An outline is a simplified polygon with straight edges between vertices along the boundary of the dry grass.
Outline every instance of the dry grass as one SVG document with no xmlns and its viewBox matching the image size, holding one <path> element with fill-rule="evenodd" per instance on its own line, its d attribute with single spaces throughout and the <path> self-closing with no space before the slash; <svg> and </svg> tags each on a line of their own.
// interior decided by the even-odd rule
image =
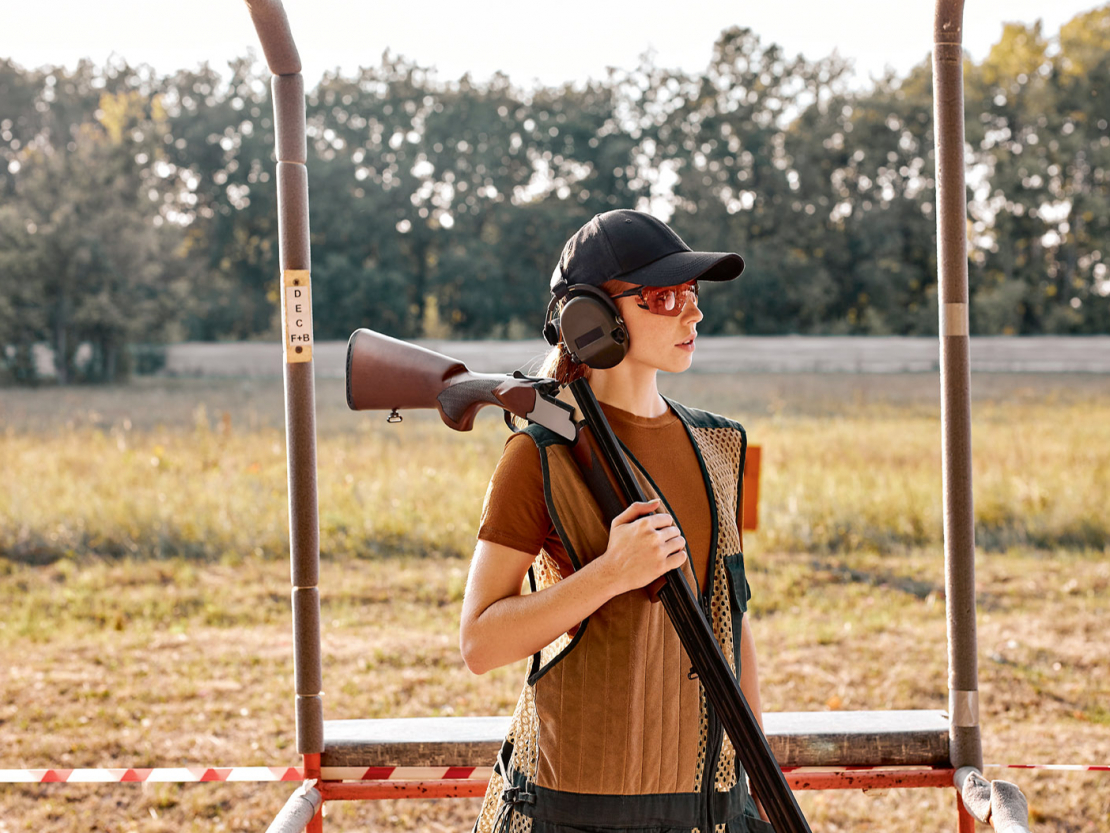
<svg viewBox="0 0 1110 833">
<path fill-rule="evenodd" d="M 42 563 L 88 552 L 116 556 L 205 558 L 255 555 L 285 557 L 287 532 L 284 436 L 277 426 L 283 398 L 273 383 L 198 382 L 186 380 L 133 390 L 76 392 L 54 390 L 5 392 L 0 452 L 7 478 L 21 487 L 0 492 L 0 555 L 17 562 Z M 940 426 L 932 376 L 885 377 L 696 376 L 671 379 L 672 394 L 740 418 L 764 451 L 759 549 L 779 551 L 843 552 L 864 549 L 885 553 L 941 543 Z M 388 426 L 380 414 L 347 413 L 339 385 L 320 385 L 319 469 L 321 548 L 326 558 L 404 553 L 466 555 L 472 546 L 481 494 L 506 432 L 490 414 L 469 435 L 452 434 L 427 412 L 410 415 L 403 426 Z M 1110 545 L 1110 396 L 1083 376 L 1070 379 L 990 376 L 978 381 L 987 395 L 975 404 L 973 432 L 978 545 L 987 551 L 1012 547 L 1102 549 Z"/>
<path fill-rule="evenodd" d="M 111 392 L 2 391 L 0 458 L 9 487 L 0 497 L 0 767 L 294 763 L 283 437 L 278 430 L 280 387 L 186 383 Z M 765 702 L 767 709 L 944 708 L 946 687 L 937 472 L 939 425 L 927 377 L 753 377 L 711 387 L 707 377 L 673 380 L 672 393 L 740 416 L 765 451 L 761 530 L 747 544 Z M 980 533 L 1000 549 L 980 554 L 978 571 L 985 760 L 1110 763 L 1110 665 L 1103 639 L 1110 584 L 1105 540 L 1110 403 L 1086 377 L 1062 387 L 1048 380 L 990 377 L 976 406 L 975 443 Z M 341 410 L 341 394 L 322 383 L 319 462 L 323 561 L 321 578 L 328 718 L 508 712 L 519 690 L 521 669 L 508 667 L 478 679 L 464 670 L 455 643 L 458 613 L 478 504 L 505 433 L 488 415 L 470 438 L 453 435 L 430 419 L 411 419 L 398 429 Z M 292 785 L 206 785 L 0 787 L 0 831 L 260 830 L 282 805 Z M 950 831 L 955 818 L 949 791 L 806 793 L 800 797 L 814 830 Z M 993 771 L 1025 789 L 1039 832 L 1110 829 L 1110 779 L 1108 775 Z M 468 830 L 475 801 L 334 803 L 328 829 Z"/>
<path fill-rule="evenodd" d="M 5 662 L 0 729 L 7 767 L 297 763 L 291 744 L 291 664 L 285 564 L 256 558 L 228 564 L 124 560 L 18 568 L 0 582 L 9 610 L 0 637 Z M 923 552 L 894 556 L 753 555 L 750 559 L 755 596 L 753 609 L 767 710 L 945 707 L 944 621 L 939 555 Z M 1110 587 L 1110 565 L 1098 554 L 1012 552 L 980 560 L 984 752 L 989 763 L 1110 761 L 1110 667 L 1101 638 Z M 461 559 L 398 559 L 325 562 L 321 576 L 328 718 L 508 713 L 518 691 L 523 669 L 509 668 L 476 678 L 461 666 L 454 638 L 465 568 Z M 0 812 L 10 830 L 260 830 L 282 804 L 290 785 L 41 786 L 0 789 Z M 801 800 L 815 830 L 940 831 L 952 827 L 951 793 L 943 791 L 802 794 Z M 1041 831 L 1103 830 L 1110 821 L 1110 789 L 1105 775 L 991 772 L 1018 782 L 1030 797 Z M 474 815 L 473 801 L 335 804 L 332 829 L 464 830 Z"/>
</svg>

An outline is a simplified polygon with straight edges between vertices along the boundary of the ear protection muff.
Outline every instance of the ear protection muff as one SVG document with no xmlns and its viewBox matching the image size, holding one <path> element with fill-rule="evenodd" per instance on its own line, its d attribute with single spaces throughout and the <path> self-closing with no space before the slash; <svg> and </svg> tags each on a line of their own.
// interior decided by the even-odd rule
<svg viewBox="0 0 1110 833">
<path fill-rule="evenodd" d="M 628 351 L 628 331 L 613 299 L 600 289 L 586 284 L 567 286 L 564 281 L 555 285 L 552 298 L 549 303 L 543 333 L 546 341 L 554 346 L 562 342 L 574 361 L 595 369 L 606 369 L 618 365 Z M 563 306 L 556 316 L 556 309 L 562 300 Z"/>
</svg>

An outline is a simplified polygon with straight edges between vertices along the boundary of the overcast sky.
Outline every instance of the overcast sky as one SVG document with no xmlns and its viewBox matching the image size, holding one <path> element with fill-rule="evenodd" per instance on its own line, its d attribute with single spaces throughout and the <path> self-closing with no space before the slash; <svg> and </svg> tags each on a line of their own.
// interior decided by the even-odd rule
<svg viewBox="0 0 1110 833">
<path fill-rule="evenodd" d="M 656 0 L 562 0 L 556 3 L 514 0 L 391 0 L 285 0 L 310 87 L 324 71 L 338 66 L 347 71 L 378 63 L 385 48 L 437 69 L 441 78 L 456 78 L 468 70 L 478 81 L 501 69 L 519 84 L 552 84 L 603 77 L 606 66 L 632 68 L 645 50 L 653 49 L 659 65 L 696 71 L 707 64 L 714 39 L 726 26 L 746 26 L 794 54 L 817 58 L 835 51 L 854 61 L 858 77 L 865 80 L 891 66 L 901 74 L 926 57 L 931 47 L 933 2 L 924 0 L 780 0 L 776 3 L 709 0 L 679 3 Z M 50 64 L 72 65 L 83 56 L 101 64 L 113 52 L 134 64 L 149 63 L 161 72 L 193 67 L 205 60 L 217 66 L 258 46 L 243 0 L 193 0 L 188 3 L 158 3 L 151 0 L 41 0 L 34 2 L 1 1 L 3 6 L 0 54 L 28 67 Z M 1075 14 L 1104 5 L 1090 0 L 967 0 L 964 45 L 974 59 L 981 60 L 1001 34 L 1003 21 L 1043 22 L 1050 36 Z"/>
</svg>

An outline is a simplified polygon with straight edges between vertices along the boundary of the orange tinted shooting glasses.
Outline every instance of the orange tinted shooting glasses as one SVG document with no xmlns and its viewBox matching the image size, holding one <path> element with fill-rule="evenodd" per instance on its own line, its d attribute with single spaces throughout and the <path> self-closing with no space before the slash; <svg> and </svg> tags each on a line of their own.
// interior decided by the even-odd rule
<svg viewBox="0 0 1110 833">
<path fill-rule="evenodd" d="M 638 306 L 654 314 L 674 317 L 680 315 L 691 298 L 696 301 L 698 297 L 698 284 L 696 280 L 675 286 L 663 287 L 640 286 L 620 293 L 611 297 L 616 298 L 637 296 L 638 300 Z"/>
</svg>

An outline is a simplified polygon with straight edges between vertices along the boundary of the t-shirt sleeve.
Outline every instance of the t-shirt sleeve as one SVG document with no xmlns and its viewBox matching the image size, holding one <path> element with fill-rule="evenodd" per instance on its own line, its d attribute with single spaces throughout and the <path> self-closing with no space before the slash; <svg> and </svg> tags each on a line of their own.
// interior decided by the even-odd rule
<svg viewBox="0 0 1110 833">
<path fill-rule="evenodd" d="M 539 452 L 533 440 L 524 434 L 514 434 L 508 440 L 487 488 L 477 537 L 481 540 L 506 546 L 533 555 L 538 554 L 554 528 L 546 506 Z"/>
</svg>

